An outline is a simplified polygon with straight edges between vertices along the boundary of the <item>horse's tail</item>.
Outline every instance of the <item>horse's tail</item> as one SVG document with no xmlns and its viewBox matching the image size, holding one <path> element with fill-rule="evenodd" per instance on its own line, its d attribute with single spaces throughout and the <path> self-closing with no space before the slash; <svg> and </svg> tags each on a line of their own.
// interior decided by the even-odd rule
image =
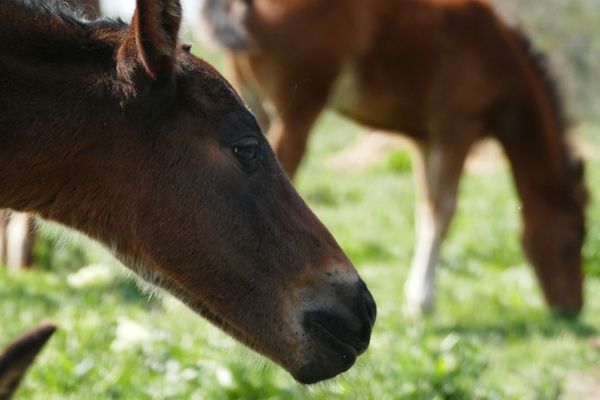
<svg viewBox="0 0 600 400">
<path fill-rule="evenodd" d="M 57 329 L 56 326 L 50 323 L 42 323 L 13 342 L 6 349 L 0 356 L 0 400 L 5 400 L 10 399 L 16 390 L 23 376 L 45 344 Z"/>
<path fill-rule="evenodd" d="M 207 32 L 213 41 L 230 51 L 237 52 L 248 51 L 252 46 L 252 41 L 246 29 L 245 23 L 249 10 L 252 5 L 252 0 L 201 0 L 201 16 Z"/>
</svg>

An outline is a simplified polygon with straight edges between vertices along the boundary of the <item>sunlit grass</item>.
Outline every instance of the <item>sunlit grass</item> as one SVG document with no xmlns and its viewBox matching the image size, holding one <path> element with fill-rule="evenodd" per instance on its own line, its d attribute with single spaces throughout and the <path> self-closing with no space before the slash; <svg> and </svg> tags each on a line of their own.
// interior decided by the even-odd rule
<svg viewBox="0 0 600 400">
<path fill-rule="evenodd" d="M 466 177 L 462 184 L 460 207 L 444 247 L 438 283 L 437 314 L 421 321 L 407 320 L 402 313 L 402 290 L 412 253 L 414 192 L 408 155 L 396 152 L 377 166 L 358 173 L 341 173 L 326 167 L 326 160 L 356 139 L 358 128 L 328 114 L 321 122 L 311 144 L 311 151 L 297 180 L 299 190 L 338 239 L 370 287 L 378 303 L 379 314 L 370 349 L 351 372 L 329 383 L 308 388 L 297 385 L 286 372 L 242 347 L 168 296 L 162 299 L 147 297 L 99 247 L 63 242 L 56 250 L 46 238 L 37 248 L 43 268 L 11 276 L 0 268 L 0 310 L 3 322 L 0 326 L 0 345 L 44 319 L 54 320 L 61 328 L 29 374 L 19 394 L 22 399 L 143 399 L 147 398 L 248 399 L 559 399 L 568 372 L 589 370 L 600 364 L 600 351 L 589 344 L 600 328 L 600 230 L 600 207 L 592 203 L 585 264 L 588 270 L 586 310 L 578 321 L 557 320 L 548 314 L 533 276 L 522 255 L 519 245 L 518 205 L 509 175 L 505 170 Z M 594 161 L 589 168 L 591 189 L 600 188 L 600 164 Z M 77 276 L 77 268 L 98 261 L 109 264 L 108 269 L 93 268 Z M 46 227 L 44 238 L 63 236 L 51 227 Z"/>
</svg>

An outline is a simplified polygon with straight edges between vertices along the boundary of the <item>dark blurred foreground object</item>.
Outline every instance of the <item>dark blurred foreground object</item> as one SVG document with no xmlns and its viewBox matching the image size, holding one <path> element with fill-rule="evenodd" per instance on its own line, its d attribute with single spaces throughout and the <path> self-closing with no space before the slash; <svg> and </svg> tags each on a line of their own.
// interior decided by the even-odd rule
<svg viewBox="0 0 600 400">
<path fill-rule="evenodd" d="M 323 109 L 331 108 L 360 123 L 377 129 L 405 134 L 414 141 L 416 150 L 415 174 L 420 194 L 416 213 L 417 238 L 412 268 L 405 287 L 407 311 L 416 315 L 430 310 L 434 305 L 435 274 L 442 242 L 456 207 L 456 197 L 465 160 L 473 144 L 489 135 L 500 142 L 510 162 L 522 208 L 524 225 L 523 247 L 536 272 L 548 303 L 558 314 L 577 315 L 583 306 L 582 246 L 585 234 L 585 210 L 587 199 L 583 161 L 570 149 L 567 124 L 559 94 L 542 56 L 530 46 L 528 37 L 502 20 L 488 2 L 476 0 L 342 0 L 204 0 L 201 12 L 214 39 L 228 51 L 238 89 L 265 129 L 271 128 L 270 136 L 277 155 L 287 173 L 293 178 L 303 157 L 311 128 Z"/>
<path fill-rule="evenodd" d="M 0 400 L 6 400 L 11 398 L 17 389 L 20 382 L 24 375 L 44 346 L 57 329 L 56 325 L 49 323 L 43 323 L 25 334 L 9 345 L 6 349 L 0 356 Z"/>
</svg>

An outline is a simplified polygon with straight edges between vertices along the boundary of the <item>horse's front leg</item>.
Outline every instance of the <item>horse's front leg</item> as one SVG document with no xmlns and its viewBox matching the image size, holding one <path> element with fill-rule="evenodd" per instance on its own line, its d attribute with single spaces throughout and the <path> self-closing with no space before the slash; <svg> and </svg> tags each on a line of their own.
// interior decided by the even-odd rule
<svg viewBox="0 0 600 400">
<path fill-rule="evenodd" d="M 0 210 L 0 266 L 6 265 L 6 231 L 8 220 L 8 210 Z"/>
<path fill-rule="evenodd" d="M 415 317 L 432 311 L 434 306 L 435 282 L 435 272 L 439 260 L 441 244 L 455 211 L 458 187 L 465 159 L 469 150 L 470 144 L 453 143 L 449 141 L 434 144 L 428 143 L 419 144 L 415 153 L 415 178 L 418 191 L 416 210 L 416 240 L 412 266 L 405 287 L 405 296 L 406 300 L 405 309 L 408 315 Z"/>
<path fill-rule="evenodd" d="M 269 101 L 260 91 L 259 86 L 249 61 L 247 57 L 234 54 L 228 57 L 228 68 L 230 71 L 228 75 L 230 81 L 237 90 L 244 101 L 256 118 L 263 132 L 268 132 L 271 125 L 271 115 L 264 105 Z"/>
<path fill-rule="evenodd" d="M 31 265 L 33 262 L 33 247 L 35 243 L 35 231 L 34 218 L 32 214 L 28 213 L 12 212 L 5 233 L 6 252 L 5 256 L 6 260 L 6 266 L 11 270 L 18 270 Z"/>
<path fill-rule="evenodd" d="M 280 78 L 277 84 L 276 94 L 272 98 L 278 118 L 272 121 L 269 133 L 269 138 L 277 157 L 288 176 L 293 179 L 302 160 L 307 147 L 309 134 L 317 118 L 326 106 L 334 76 L 321 77 L 316 74 L 312 78 L 303 80 L 295 75 Z"/>
</svg>

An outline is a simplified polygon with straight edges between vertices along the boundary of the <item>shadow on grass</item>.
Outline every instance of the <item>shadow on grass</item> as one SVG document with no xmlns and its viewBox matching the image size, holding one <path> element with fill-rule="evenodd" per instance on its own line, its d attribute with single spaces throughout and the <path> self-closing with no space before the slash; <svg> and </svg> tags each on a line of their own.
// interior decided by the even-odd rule
<svg viewBox="0 0 600 400">
<path fill-rule="evenodd" d="M 484 341 L 494 341 L 499 338 L 506 339 L 524 339 L 536 336 L 547 338 L 552 338 L 561 336 L 566 334 L 570 334 L 580 338 L 589 338 L 597 335 L 599 331 L 595 327 L 579 320 L 558 317 L 548 314 L 544 316 L 508 318 L 505 322 L 461 322 L 438 327 L 433 330 L 439 334 L 448 334 L 452 332 L 471 337 L 475 337 Z"/>
<path fill-rule="evenodd" d="M 37 286 L 33 288 L 25 284 L 21 285 L 17 285 L 13 283 L 8 286 L 4 286 L 0 291 L 0 297 L 5 302 L 9 299 L 18 299 L 19 303 L 28 303 L 32 308 L 41 306 L 44 310 L 50 310 L 58 307 L 59 303 L 52 295 L 41 292 L 41 289 Z"/>
</svg>

